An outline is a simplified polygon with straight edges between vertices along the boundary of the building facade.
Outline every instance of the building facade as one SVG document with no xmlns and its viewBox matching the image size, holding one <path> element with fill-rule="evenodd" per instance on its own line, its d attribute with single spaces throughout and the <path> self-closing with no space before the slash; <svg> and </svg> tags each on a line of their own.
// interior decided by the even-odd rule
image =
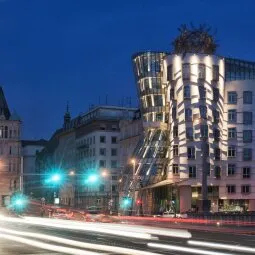
<svg viewBox="0 0 255 255">
<path fill-rule="evenodd" d="M 36 172 L 36 154 L 40 152 L 44 147 L 46 145 L 47 141 L 43 139 L 39 139 L 41 140 L 22 140 L 21 143 L 21 150 L 22 148 L 21 154 L 23 162 L 23 169 L 22 173 L 23 181 L 23 193 L 32 197 L 34 196 L 35 190 L 37 190 L 38 186 L 38 179 L 40 179 L 37 173 Z"/>
<path fill-rule="evenodd" d="M 42 172 L 51 169 L 56 169 L 66 176 L 59 188 L 58 194 L 62 205 L 73 206 L 86 209 L 102 211 L 110 209 L 116 211 L 119 203 L 118 184 L 119 177 L 121 173 L 120 160 L 120 131 L 119 124 L 121 120 L 127 120 L 132 119 L 137 108 L 132 108 L 109 106 L 98 106 L 83 114 L 81 114 L 77 117 L 71 118 L 68 109 L 64 117 L 64 125 L 50 140 L 51 146 L 51 150 L 47 146 L 38 157 L 38 165 Z M 53 190 L 48 187 L 48 192 L 52 195 L 54 194 Z"/>
<path fill-rule="evenodd" d="M 8 107 L 7 101 L 6 101 L 2 87 L 0 87 L 0 206 L 6 206 L 9 204 L 11 196 L 17 192 L 19 192 L 22 185 L 21 171 L 22 167 L 21 154 L 21 144 L 20 139 L 21 125 L 21 121 L 19 116 L 15 112 L 11 114 Z"/>
<path fill-rule="evenodd" d="M 144 142 L 139 151 L 135 153 L 136 161 L 136 174 L 143 183 L 142 187 L 138 187 L 138 182 L 134 179 L 130 182 L 129 191 L 138 190 L 143 201 L 143 210 L 149 213 L 157 213 L 161 207 L 169 211 L 173 206 L 177 211 L 184 212 L 194 209 L 203 210 L 200 201 L 206 198 L 210 201 L 210 211 L 255 211 L 255 154 L 254 150 L 255 128 L 254 114 L 255 106 L 255 63 L 218 56 L 212 53 L 205 53 L 196 49 L 195 52 L 170 53 L 156 52 L 142 52 L 135 55 L 133 61 L 145 134 Z"/>
</svg>

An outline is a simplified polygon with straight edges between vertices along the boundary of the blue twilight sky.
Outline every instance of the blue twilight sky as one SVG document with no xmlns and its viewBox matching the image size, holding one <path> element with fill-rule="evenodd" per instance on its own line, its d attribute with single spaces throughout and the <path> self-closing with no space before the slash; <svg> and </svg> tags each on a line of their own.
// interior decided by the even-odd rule
<svg viewBox="0 0 255 255">
<path fill-rule="evenodd" d="M 131 55 L 137 51 L 146 50 L 162 50 L 171 51 L 171 42 L 178 33 L 177 29 L 180 24 L 193 22 L 196 26 L 200 23 L 206 23 L 217 29 L 217 39 L 220 46 L 218 53 L 222 55 L 236 57 L 249 60 L 255 60 L 255 1 L 251 0 L 184 0 L 180 1 L 168 0 L 95 0 L 91 1 L 83 0 L 0 0 L 0 84 L 3 85 L 10 109 L 15 109 L 23 119 L 23 138 L 49 138 L 54 130 L 62 125 L 62 120 L 66 105 L 69 99 L 72 116 L 88 110 L 89 104 L 96 104 L 108 94 L 108 102 L 117 104 L 122 97 L 132 96 L 132 102 L 136 103 L 136 92 L 131 63 Z"/>
</svg>

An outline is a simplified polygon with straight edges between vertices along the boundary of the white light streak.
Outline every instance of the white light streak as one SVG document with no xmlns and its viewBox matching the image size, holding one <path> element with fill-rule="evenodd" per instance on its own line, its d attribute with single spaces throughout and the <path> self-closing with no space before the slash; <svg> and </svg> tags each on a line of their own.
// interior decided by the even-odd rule
<svg viewBox="0 0 255 255">
<path fill-rule="evenodd" d="M 248 253 L 252 253 L 255 254 L 255 248 L 242 246 L 237 245 L 233 245 L 218 243 L 209 242 L 195 241 L 190 240 L 189 239 L 188 244 L 198 246 L 207 247 L 217 249 L 226 249 L 236 251 L 240 251 Z"/>
<path fill-rule="evenodd" d="M 147 245 L 150 247 L 162 249 L 167 250 L 177 251 L 189 253 L 195 254 L 206 255 L 234 255 L 230 253 L 213 252 L 213 251 L 197 249 L 196 248 L 192 248 L 181 246 L 172 245 L 168 245 L 157 243 L 148 243 Z"/>
<path fill-rule="evenodd" d="M 13 230 L 0 228 L 0 232 L 3 232 L 11 234 L 29 237 L 36 238 L 49 241 L 55 242 L 63 244 L 68 244 L 68 245 L 77 247 L 82 248 L 94 250 L 99 250 L 109 252 L 125 254 L 130 255 L 157 255 L 157 254 L 149 252 L 144 251 L 140 251 L 135 249 L 124 248 L 115 246 L 104 245 L 89 243 L 72 240 L 49 235 L 34 233 L 30 232 L 16 231 Z"/>
<path fill-rule="evenodd" d="M 38 241 L 33 240 L 21 237 L 17 237 L 17 236 L 0 233 L 0 237 L 6 239 L 24 244 L 42 249 L 46 250 L 50 250 L 56 252 L 61 252 L 66 254 L 79 255 L 99 255 L 103 253 L 100 253 L 92 252 L 78 249 L 60 246 L 49 244 Z"/>
</svg>

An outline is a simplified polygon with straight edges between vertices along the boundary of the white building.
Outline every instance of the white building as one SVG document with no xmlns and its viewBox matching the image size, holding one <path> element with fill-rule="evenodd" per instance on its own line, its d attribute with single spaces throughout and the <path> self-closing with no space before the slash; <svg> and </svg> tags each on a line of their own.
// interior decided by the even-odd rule
<svg viewBox="0 0 255 255">
<path fill-rule="evenodd" d="M 23 190 L 24 194 L 31 196 L 34 196 L 37 190 L 38 190 L 38 186 L 40 183 L 40 177 L 36 171 L 36 154 L 40 152 L 44 147 L 46 145 L 47 141 L 43 139 L 39 139 L 41 140 L 22 140 L 21 142 L 22 152 L 21 152 L 23 160 L 23 169 L 22 173 L 23 185 Z"/>
<path fill-rule="evenodd" d="M 160 205 L 167 209 L 174 203 L 177 209 L 182 212 L 198 207 L 202 209 L 199 202 L 203 194 L 211 201 L 211 211 L 217 211 L 246 210 L 255 211 L 255 147 L 254 143 L 255 135 L 255 63 L 222 57 L 211 54 L 191 53 L 172 54 L 153 52 L 142 52 L 134 56 L 133 60 L 139 95 L 144 127 L 146 131 L 144 142 L 136 156 L 136 174 L 141 177 L 144 186 L 140 190 L 140 194 L 143 199 L 144 210 L 148 213 L 158 212 Z"/>
</svg>

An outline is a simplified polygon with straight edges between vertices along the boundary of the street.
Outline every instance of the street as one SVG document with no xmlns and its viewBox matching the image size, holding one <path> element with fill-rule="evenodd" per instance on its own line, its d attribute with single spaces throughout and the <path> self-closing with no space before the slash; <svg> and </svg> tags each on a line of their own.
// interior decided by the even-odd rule
<svg viewBox="0 0 255 255">
<path fill-rule="evenodd" d="M 229 234 L 225 233 L 213 233 L 195 230 L 167 229 L 156 227 L 150 227 L 134 225 L 119 224 L 89 223 L 62 220 L 48 219 L 32 217 L 18 218 L 0 217 L 0 254 L 3 255 L 9 254 L 13 255 L 20 254 L 42 254 L 40 255 L 53 254 L 132 254 L 136 255 L 171 254 L 209 254 L 216 255 L 226 254 L 255 254 L 255 236 Z"/>
</svg>

